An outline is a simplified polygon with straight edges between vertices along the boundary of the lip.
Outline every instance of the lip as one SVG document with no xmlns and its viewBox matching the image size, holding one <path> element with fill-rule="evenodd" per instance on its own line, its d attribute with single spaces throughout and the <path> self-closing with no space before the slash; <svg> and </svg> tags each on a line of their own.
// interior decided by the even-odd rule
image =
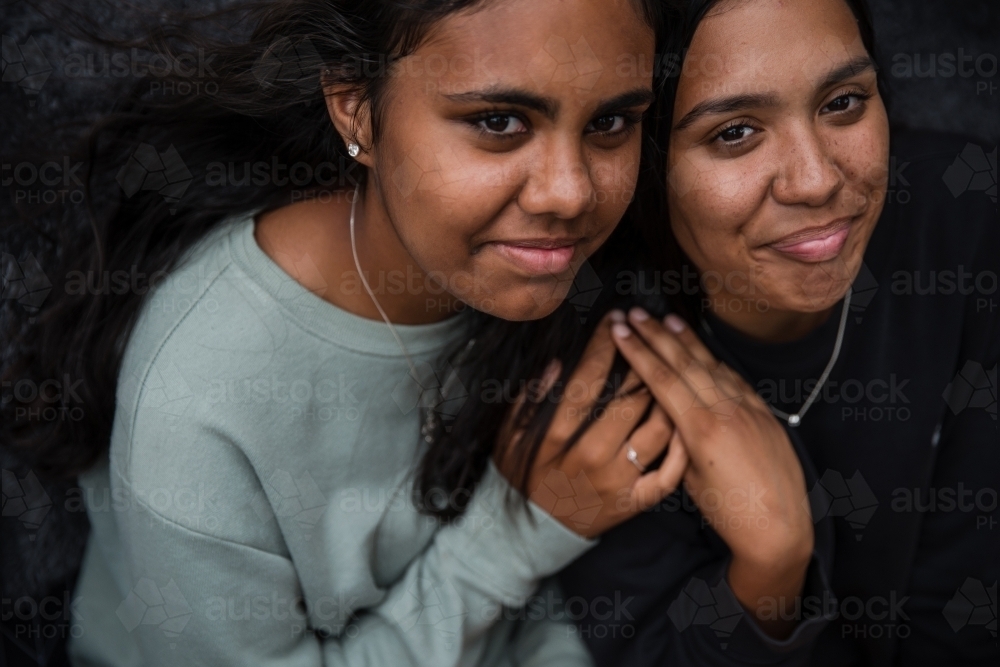
<svg viewBox="0 0 1000 667">
<path fill-rule="evenodd" d="M 534 275 L 562 274 L 569 269 L 580 239 L 556 238 L 545 238 L 543 239 L 530 239 L 511 241 L 499 241 L 489 243 L 489 247 L 494 248 L 499 254 L 525 272 Z"/>
<path fill-rule="evenodd" d="M 854 217 L 836 220 L 824 226 L 805 230 L 791 234 L 775 242 L 768 244 L 769 248 L 803 262 L 816 263 L 830 260 L 838 256 L 846 243 Z"/>
</svg>

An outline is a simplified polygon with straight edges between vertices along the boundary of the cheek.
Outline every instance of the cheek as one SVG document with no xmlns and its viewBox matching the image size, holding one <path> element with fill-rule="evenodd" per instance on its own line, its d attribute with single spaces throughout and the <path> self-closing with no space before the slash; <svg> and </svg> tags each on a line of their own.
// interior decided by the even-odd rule
<svg viewBox="0 0 1000 667">
<path fill-rule="evenodd" d="M 634 196 L 639 172 L 640 150 L 638 141 L 634 141 L 627 150 L 617 150 L 612 154 L 605 156 L 592 156 L 587 161 L 588 176 L 594 190 L 596 203 L 601 212 L 601 218 L 617 214 L 616 220 L 622 216 Z"/>
<path fill-rule="evenodd" d="M 486 160 L 460 146 L 454 147 L 453 142 L 443 140 L 438 142 L 421 140 L 388 157 L 381 171 L 384 191 L 397 203 L 396 211 L 401 207 L 413 207 L 419 210 L 429 209 L 438 216 L 480 217 L 473 212 L 489 210 L 501 204 L 513 189 L 516 179 L 514 169 L 500 161 Z"/>
<path fill-rule="evenodd" d="M 496 160 L 484 160 L 449 141 L 435 141 L 425 138 L 388 155 L 380 155 L 378 170 L 382 193 L 398 234 L 404 245 L 424 271 L 444 271 L 467 270 L 473 261 L 469 253 L 473 237 L 491 224 L 510 199 L 515 189 L 517 170 Z"/>
<path fill-rule="evenodd" d="M 851 127 L 849 132 L 842 133 L 835 139 L 831 141 L 830 150 L 835 152 L 837 163 L 841 165 L 849 186 L 855 190 L 859 197 L 868 198 L 874 197 L 876 202 L 880 201 L 879 195 L 887 189 L 889 178 L 889 158 L 888 125 L 883 113 L 873 113 L 868 119 Z"/>
<path fill-rule="evenodd" d="M 757 161 L 741 160 L 720 161 L 707 159 L 701 160 L 683 157 L 670 169 L 668 183 L 671 224 L 678 239 L 689 238 L 688 243 L 697 246 L 697 253 L 707 257 L 722 257 L 739 253 L 742 246 L 740 235 L 742 228 L 754 215 L 766 195 L 768 184 L 767 171 Z M 692 249 L 684 247 L 689 254 L 693 254 Z"/>
</svg>

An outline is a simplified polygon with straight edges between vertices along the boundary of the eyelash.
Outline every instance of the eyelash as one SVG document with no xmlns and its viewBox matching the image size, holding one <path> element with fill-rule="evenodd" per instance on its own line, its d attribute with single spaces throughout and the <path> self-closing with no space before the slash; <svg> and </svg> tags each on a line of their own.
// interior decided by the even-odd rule
<svg viewBox="0 0 1000 667">
<path fill-rule="evenodd" d="M 477 130 L 480 136 L 496 139 L 506 140 L 516 138 L 526 132 L 505 133 L 490 131 L 480 124 L 490 119 L 499 117 L 514 118 L 521 122 L 524 127 L 528 125 L 525 119 L 518 115 L 513 113 L 500 111 L 490 111 L 470 117 L 466 120 L 473 128 Z"/>
<path fill-rule="evenodd" d="M 613 114 L 607 114 L 598 118 L 621 117 L 623 121 L 623 128 L 613 131 L 598 131 L 590 133 L 605 137 L 620 136 L 628 136 L 638 128 L 642 120 L 642 115 L 628 112 L 624 112 Z"/>
<path fill-rule="evenodd" d="M 510 140 L 518 137 L 526 132 L 503 133 L 491 131 L 483 127 L 480 123 L 491 118 L 502 117 L 517 118 L 523 125 L 528 126 L 527 120 L 515 113 L 500 111 L 490 111 L 468 118 L 467 122 L 476 129 L 481 137 L 487 137 L 491 139 Z M 642 121 L 642 114 L 623 112 L 621 113 L 606 114 L 598 118 L 619 117 L 623 118 L 623 128 L 613 131 L 597 131 L 588 133 L 604 137 L 619 136 L 626 136 L 632 133 Z"/>
<path fill-rule="evenodd" d="M 760 130 L 754 124 L 746 119 L 737 119 L 728 123 L 712 136 L 712 142 L 720 141 L 723 134 L 732 129 L 738 127 L 746 127 L 758 132 Z M 873 96 L 869 93 L 859 89 L 854 89 L 842 93 L 833 98 L 823 108 L 825 109 L 838 100 L 845 97 L 852 98 L 857 98 L 862 104 Z M 736 141 L 728 142 L 722 141 L 721 143 L 728 149 L 737 149 L 745 143 L 746 139 L 742 138 Z M 839 111 L 832 111 L 828 113 L 841 114 L 851 113 L 857 110 L 857 107 Z"/>
<path fill-rule="evenodd" d="M 747 140 L 745 137 L 731 142 L 721 141 L 722 135 L 732 129 L 740 127 L 746 127 L 756 131 L 760 129 L 746 119 L 736 119 L 729 122 L 713 135 L 712 140 L 713 143 L 718 141 L 723 144 L 726 148 L 731 149 L 741 147 Z"/>
<path fill-rule="evenodd" d="M 850 89 L 839 94 L 835 97 L 827 104 L 823 108 L 829 107 L 834 102 L 844 97 L 855 98 L 862 104 L 871 98 L 872 94 L 860 89 Z M 846 113 L 850 113 L 852 109 L 842 111 L 830 112 L 839 114 Z"/>
</svg>

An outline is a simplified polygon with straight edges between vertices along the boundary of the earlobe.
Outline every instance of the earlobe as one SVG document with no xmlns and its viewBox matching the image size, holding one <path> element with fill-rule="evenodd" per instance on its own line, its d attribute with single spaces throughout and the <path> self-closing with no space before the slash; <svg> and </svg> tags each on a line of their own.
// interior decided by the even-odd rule
<svg viewBox="0 0 1000 667">
<path fill-rule="evenodd" d="M 371 140 L 370 116 L 367 103 L 360 102 L 360 93 L 356 90 L 331 85 L 324 88 L 324 94 L 329 116 L 335 128 L 341 137 L 351 157 L 366 166 L 370 166 Z"/>
</svg>

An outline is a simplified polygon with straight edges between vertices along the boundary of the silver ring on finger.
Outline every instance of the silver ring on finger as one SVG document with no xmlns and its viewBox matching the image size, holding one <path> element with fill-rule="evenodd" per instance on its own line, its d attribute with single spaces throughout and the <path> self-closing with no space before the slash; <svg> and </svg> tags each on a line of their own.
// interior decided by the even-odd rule
<svg viewBox="0 0 1000 667">
<path fill-rule="evenodd" d="M 637 451 L 632 447 L 630 443 L 625 442 L 626 457 L 641 473 L 645 473 L 647 469 L 639 460 Z"/>
</svg>

